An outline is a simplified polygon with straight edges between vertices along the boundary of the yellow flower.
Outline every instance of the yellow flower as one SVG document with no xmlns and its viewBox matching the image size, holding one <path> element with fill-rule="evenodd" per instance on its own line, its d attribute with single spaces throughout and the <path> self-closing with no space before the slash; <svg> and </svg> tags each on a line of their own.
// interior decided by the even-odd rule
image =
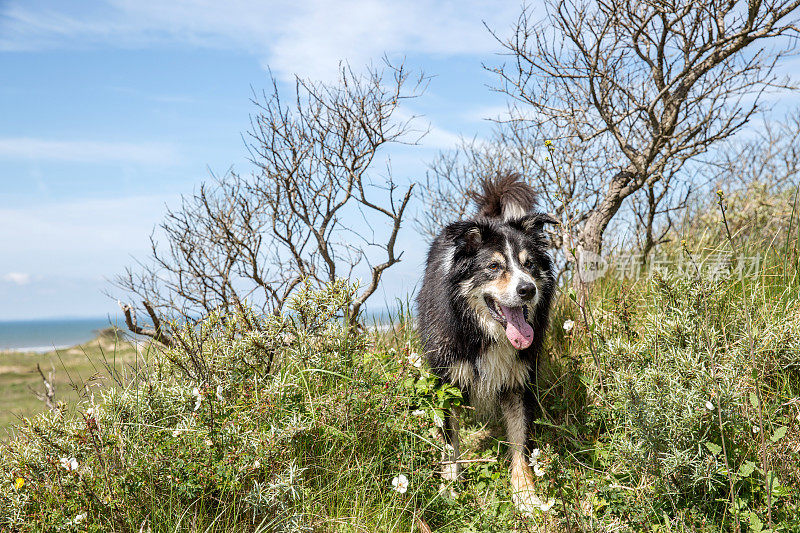
<svg viewBox="0 0 800 533">
<path fill-rule="evenodd" d="M 550 140 L 545 140 L 545 143 L 544 143 L 546 147 L 550 147 L 552 145 L 552 141 Z"/>
<path fill-rule="evenodd" d="M 21 489 L 24 485 L 25 484 L 25 480 L 22 478 L 20 477 L 15 479 L 14 486 L 16 490 L 17 490 Z"/>
</svg>

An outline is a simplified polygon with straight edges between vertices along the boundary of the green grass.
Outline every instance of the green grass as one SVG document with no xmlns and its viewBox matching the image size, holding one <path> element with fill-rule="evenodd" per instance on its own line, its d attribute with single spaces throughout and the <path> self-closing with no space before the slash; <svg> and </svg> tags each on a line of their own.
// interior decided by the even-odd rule
<svg viewBox="0 0 800 533">
<path fill-rule="evenodd" d="M 7 438 L 10 430 L 14 424 L 19 423 L 21 417 L 30 417 L 47 410 L 45 404 L 37 398 L 34 392 L 44 392 L 41 376 L 37 370 L 37 363 L 46 377 L 52 372 L 56 391 L 56 399 L 73 406 L 82 396 L 81 386 L 99 376 L 105 379 L 109 376 L 109 370 L 113 367 L 115 375 L 124 372 L 124 365 L 135 362 L 135 349 L 131 344 L 117 340 L 112 336 L 102 335 L 86 343 L 70 348 L 45 353 L 0 351 L 0 438 Z"/>
<path fill-rule="evenodd" d="M 399 313 L 390 332 L 354 331 L 340 320 L 355 289 L 342 280 L 319 292 L 301 289 L 285 316 L 212 315 L 196 327 L 181 331 L 180 349 L 152 350 L 143 358 L 148 363 L 107 380 L 60 415 L 45 413 L 18 428 L 15 438 L 0 449 L 0 531 L 135 531 L 418 532 L 423 522 L 438 532 L 605 531 L 767 531 L 800 531 L 800 248 L 791 226 L 779 228 L 784 239 L 738 240 L 738 224 L 752 216 L 743 209 L 740 220 L 730 220 L 735 236 L 732 244 L 704 211 L 705 229 L 663 251 L 694 264 L 723 251 L 763 255 L 759 274 L 741 279 L 727 271 L 717 278 L 666 269 L 635 280 L 602 279 L 595 284 L 585 320 L 568 293 L 558 295 L 537 388 L 544 412 L 533 431 L 541 451 L 536 492 L 554 507 L 524 517 L 511 504 L 503 433 L 492 420 L 469 416 L 461 428 L 467 463 L 462 479 L 443 490 L 437 463 L 443 448 L 435 423 L 444 408 L 460 403 L 460 394 L 412 363 L 418 344 L 408 312 Z M 410 481 L 407 492 L 394 491 L 391 480 L 402 473 Z M 102 365 L 72 367 L 83 381 Z M 61 459 L 78 461 L 77 471 L 64 469 Z M 567 318 L 576 321 L 571 332 L 562 327 Z"/>
</svg>

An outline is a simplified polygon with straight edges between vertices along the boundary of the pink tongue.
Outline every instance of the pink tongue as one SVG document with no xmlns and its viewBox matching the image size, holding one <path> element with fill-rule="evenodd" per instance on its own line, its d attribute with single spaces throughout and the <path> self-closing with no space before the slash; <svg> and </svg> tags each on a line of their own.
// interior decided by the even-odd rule
<svg viewBox="0 0 800 533">
<path fill-rule="evenodd" d="M 519 350 L 525 349 L 532 343 L 533 337 L 533 327 L 525 321 L 522 307 L 508 307 L 500 305 L 507 321 L 506 334 L 513 347 Z"/>
</svg>

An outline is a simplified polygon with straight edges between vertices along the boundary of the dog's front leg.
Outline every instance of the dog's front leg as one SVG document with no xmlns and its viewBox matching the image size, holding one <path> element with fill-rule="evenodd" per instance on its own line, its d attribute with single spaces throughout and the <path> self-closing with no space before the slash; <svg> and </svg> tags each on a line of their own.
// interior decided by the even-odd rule
<svg viewBox="0 0 800 533">
<path fill-rule="evenodd" d="M 511 465 L 510 472 L 513 502 L 522 512 L 530 512 L 541 502 L 534 492 L 534 476 L 526 458 L 526 444 L 529 438 L 532 416 L 525 403 L 525 393 L 521 391 L 514 391 L 505 394 L 500 403 L 510 450 Z"/>
<path fill-rule="evenodd" d="M 460 427 L 458 418 L 461 414 L 461 409 L 457 406 L 444 411 L 444 423 L 441 432 L 445 446 L 442 452 L 442 478 L 446 481 L 455 481 L 460 473 L 461 467 L 459 462 L 460 456 L 460 442 L 459 431 Z"/>
</svg>

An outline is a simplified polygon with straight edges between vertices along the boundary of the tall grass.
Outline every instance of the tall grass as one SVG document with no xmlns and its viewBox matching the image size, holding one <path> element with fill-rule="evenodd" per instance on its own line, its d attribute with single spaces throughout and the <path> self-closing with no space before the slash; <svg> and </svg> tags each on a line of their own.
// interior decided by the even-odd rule
<svg viewBox="0 0 800 533">
<path fill-rule="evenodd" d="M 465 464 L 463 478 L 446 487 L 436 473 L 443 446 L 436 427 L 444 407 L 460 404 L 459 392 L 440 383 L 420 364 L 410 305 L 402 304 L 389 329 L 353 329 L 341 320 L 355 288 L 342 280 L 319 292 L 302 289 L 285 316 L 214 315 L 181 335 L 177 349 L 153 351 L 142 368 L 104 388 L 93 388 L 76 410 L 27 419 L 19 428 L 18 438 L 0 449 L 0 530 L 7 531 L 445 531 L 655 531 L 800 530 L 800 289 L 798 232 L 790 194 L 771 198 L 771 208 L 786 218 L 764 224 L 760 233 L 751 226 L 765 216 L 751 193 L 726 197 L 729 239 L 720 210 L 700 210 L 648 266 L 623 279 L 610 273 L 593 286 L 590 314 L 582 315 L 567 295 L 558 300 L 536 388 L 544 410 L 533 435 L 539 446 L 537 492 L 553 506 L 524 517 L 511 506 L 501 427 L 470 412 L 462 431 Z M 758 270 L 739 273 L 736 258 L 760 256 Z M 733 253 L 734 262 L 710 267 Z"/>
</svg>

